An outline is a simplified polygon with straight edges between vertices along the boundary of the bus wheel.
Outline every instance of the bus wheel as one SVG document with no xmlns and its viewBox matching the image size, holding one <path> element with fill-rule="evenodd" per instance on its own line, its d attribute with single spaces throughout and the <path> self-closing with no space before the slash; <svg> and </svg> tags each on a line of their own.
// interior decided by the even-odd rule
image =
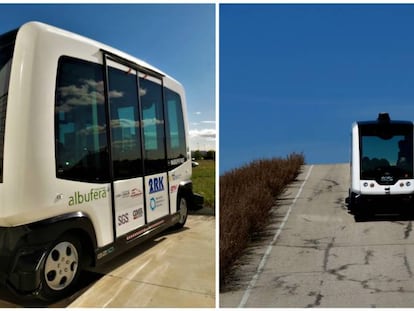
<svg viewBox="0 0 414 311">
<path fill-rule="evenodd" d="M 178 229 L 182 228 L 185 224 L 187 219 L 188 211 L 188 203 L 186 197 L 179 195 L 178 198 L 178 205 L 179 219 L 178 223 L 174 226 L 177 230 Z"/>
<path fill-rule="evenodd" d="M 60 298 L 69 293 L 73 288 L 79 276 L 81 268 L 80 266 L 82 251 L 80 242 L 75 237 L 69 236 L 63 236 L 63 237 L 54 242 L 48 252 L 44 261 L 41 275 L 42 279 L 42 284 L 40 292 L 40 296 L 44 299 L 49 300 Z"/>
</svg>

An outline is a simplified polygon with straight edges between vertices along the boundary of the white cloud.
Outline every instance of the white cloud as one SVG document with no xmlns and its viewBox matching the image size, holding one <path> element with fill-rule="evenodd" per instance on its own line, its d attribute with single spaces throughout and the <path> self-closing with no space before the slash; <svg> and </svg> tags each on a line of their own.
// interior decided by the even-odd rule
<svg viewBox="0 0 414 311">
<path fill-rule="evenodd" d="M 215 139 L 216 137 L 216 130 L 214 129 L 204 129 L 200 130 L 191 130 L 189 131 L 190 137 L 196 137 L 211 138 Z"/>
</svg>

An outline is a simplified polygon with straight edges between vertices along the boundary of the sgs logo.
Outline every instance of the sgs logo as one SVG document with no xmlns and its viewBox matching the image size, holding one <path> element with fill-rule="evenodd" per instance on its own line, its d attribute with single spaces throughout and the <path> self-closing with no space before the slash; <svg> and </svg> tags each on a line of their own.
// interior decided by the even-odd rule
<svg viewBox="0 0 414 311">
<path fill-rule="evenodd" d="M 118 226 L 121 226 L 129 222 L 129 217 L 128 213 L 124 213 L 126 214 L 122 214 L 118 216 Z"/>
</svg>

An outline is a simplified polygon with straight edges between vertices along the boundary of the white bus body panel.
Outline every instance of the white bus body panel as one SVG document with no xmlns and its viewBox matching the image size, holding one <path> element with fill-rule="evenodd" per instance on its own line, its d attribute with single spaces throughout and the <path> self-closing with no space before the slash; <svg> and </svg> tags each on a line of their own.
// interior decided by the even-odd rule
<svg viewBox="0 0 414 311">
<path fill-rule="evenodd" d="M 414 181 L 411 179 L 400 179 L 396 184 L 392 185 L 382 185 L 378 184 L 375 180 L 360 180 L 360 187 L 361 191 L 359 193 L 362 195 L 401 195 L 410 194 L 414 193 Z"/>
<path fill-rule="evenodd" d="M 191 176 L 191 169 L 192 171 L 191 161 L 187 161 L 182 165 L 173 170 L 168 173 L 170 193 L 170 201 L 172 202 L 171 207 L 171 212 L 172 214 L 176 212 L 177 212 L 177 204 L 173 204 L 173 202 L 179 203 L 177 201 L 178 192 L 180 185 L 183 180 L 186 181 L 190 180 Z M 188 158 L 191 159 L 191 157 Z"/>
<path fill-rule="evenodd" d="M 161 174 L 156 174 L 149 176 L 145 176 L 146 194 L 146 204 L 147 216 L 148 222 L 151 222 L 169 214 L 169 194 L 168 183 L 167 179 L 168 179 L 166 172 Z"/>
<path fill-rule="evenodd" d="M 358 194 L 360 193 L 360 163 L 359 159 L 360 155 L 359 144 L 359 133 L 358 126 L 355 122 L 352 126 L 352 134 L 351 163 L 351 191 Z"/>
<path fill-rule="evenodd" d="M 116 236 L 119 237 L 131 231 L 144 225 L 145 222 L 144 198 L 143 177 L 124 180 L 114 182 L 115 202 L 115 214 L 116 232 Z"/>
<path fill-rule="evenodd" d="M 63 55 L 103 64 L 101 48 L 114 53 L 137 64 L 165 75 L 163 84 L 182 96 L 186 135 L 188 131 L 185 97 L 181 84 L 150 65 L 113 48 L 69 32 L 36 22 L 30 22 L 20 28 L 17 36 L 10 80 L 5 130 L 3 183 L 0 183 L 0 226 L 16 226 L 37 221 L 67 213 L 81 211 L 90 217 L 97 233 L 97 245 L 101 247 L 113 242 L 114 237 L 111 201 L 110 184 L 95 184 L 65 180 L 56 178 L 55 163 L 55 130 L 54 126 L 55 90 L 58 59 Z M 171 214 L 176 211 L 177 186 L 182 180 L 191 179 L 191 161 L 188 162 L 171 172 L 163 174 L 165 187 L 162 198 L 168 208 L 168 191 L 171 191 Z M 145 192 L 139 180 L 135 181 L 127 180 L 125 184 L 114 182 L 115 190 L 124 186 L 130 190 L 137 189 L 137 194 Z M 141 215 L 139 210 L 144 201 L 138 203 L 138 207 L 132 208 L 137 197 L 132 198 L 117 212 L 116 217 L 121 216 L 123 210 Z M 134 227 L 142 224 L 143 215 L 121 229 L 117 227 L 117 236 L 124 234 Z M 170 213 L 163 207 L 146 216 L 151 220 Z M 90 199 L 76 204 L 68 203 L 77 195 Z M 187 147 L 187 160 L 192 158 Z M 152 177 L 145 177 L 145 182 L 149 182 Z M 167 180 L 170 180 L 170 189 L 167 188 Z M 122 198 L 114 198 L 117 203 Z M 105 188 L 106 196 L 102 192 Z M 20 120 L 15 122 L 9 120 Z"/>
<path fill-rule="evenodd" d="M 171 213 L 177 212 L 177 198 L 179 186 L 182 181 L 187 181 L 191 180 L 192 171 L 191 158 L 191 152 L 188 146 L 186 158 L 189 159 L 184 163 L 173 170 L 168 172 L 168 177 L 170 190 Z M 185 131 L 185 140 L 189 143 L 189 129 L 187 111 L 186 97 L 182 85 L 174 79 L 164 79 L 164 86 L 170 89 L 174 90 L 180 95 L 182 103 L 182 107 L 184 123 Z"/>
</svg>

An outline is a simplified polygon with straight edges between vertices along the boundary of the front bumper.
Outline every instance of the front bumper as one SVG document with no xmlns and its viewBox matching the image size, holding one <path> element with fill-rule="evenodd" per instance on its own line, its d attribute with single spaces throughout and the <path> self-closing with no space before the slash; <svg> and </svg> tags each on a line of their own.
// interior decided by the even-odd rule
<svg viewBox="0 0 414 311">
<path fill-rule="evenodd" d="M 411 193 L 407 194 L 394 194 L 396 195 L 388 194 L 379 195 L 375 194 L 359 194 L 351 193 L 351 198 L 353 205 L 361 206 L 373 206 L 394 208 L 401 207 L 410 207 L 414 202 L 414 194 Z M 412 207 L 414 208 L 414 204 Z"/>
</svg>

